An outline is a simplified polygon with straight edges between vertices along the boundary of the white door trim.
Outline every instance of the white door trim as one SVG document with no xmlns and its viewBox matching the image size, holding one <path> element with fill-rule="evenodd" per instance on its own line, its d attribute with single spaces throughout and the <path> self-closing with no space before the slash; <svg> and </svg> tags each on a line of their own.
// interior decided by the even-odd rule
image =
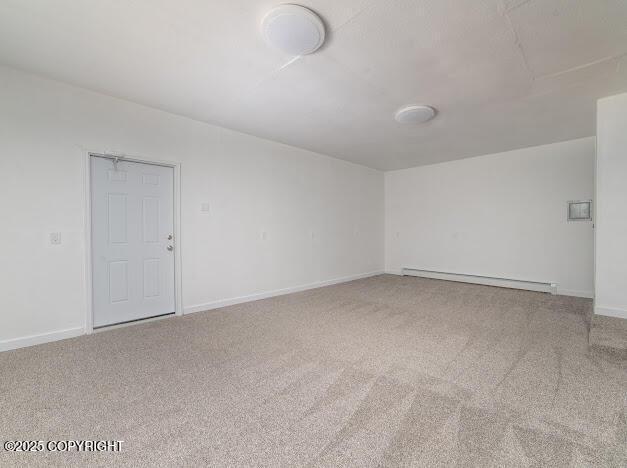
<svg viewBox="0 0 627 468">
<path fill-rule="evenodd" d="M 86 295 L 85 333 L 90 334 L 94 332 L 93 323 L 93 294 L 92 271 L 92 239 L 91 216 L 91 173 L 90 166 L 92 157 L 112 156 L 102 151 L 83 151 L 84 194 L 85 210 L 84 214 L 85 240 L 85 273 Z M 176 241 L 174 253 L 175 271 L 175 316 L 183 316 L 182 295 L 182 272 L 181 249 L 182 245 L 181 226 L 180 194 L 181 190 L 180 177 L 180 163 L 168 161 L 156 160 L 144 157 L 131 156 L 126 154 L 116 153 L 115 155 L 126 161 L 170 167 L 174 169 L 174 237 Z"/>
</svg>

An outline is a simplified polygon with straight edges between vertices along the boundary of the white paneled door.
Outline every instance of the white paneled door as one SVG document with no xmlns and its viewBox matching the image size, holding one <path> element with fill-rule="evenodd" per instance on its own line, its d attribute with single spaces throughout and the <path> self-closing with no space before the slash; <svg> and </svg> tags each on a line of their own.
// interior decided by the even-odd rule
<svg viewBox="0 0 627 468">
<path fill-rule="evenodd" d="M 174 234 L 174 169 L 170 167 L 121 160 L 116 163 L 111 159 L 95 156 L 91 158 L 91 203 L 92 237 L 93 328 L 167 314 L 175 313 Z"/>
</svg>

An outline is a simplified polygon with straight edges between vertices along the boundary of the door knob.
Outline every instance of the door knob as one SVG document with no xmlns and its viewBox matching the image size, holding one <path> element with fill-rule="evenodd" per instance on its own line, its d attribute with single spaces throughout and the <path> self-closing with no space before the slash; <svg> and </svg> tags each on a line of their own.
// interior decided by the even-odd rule
<svg viewBox="0 0 627 468">
<path fill-rule="evenodd" d="M 172 245 L 168 245 L 167 248 L 168 251 L 173 251 L 173 247 Z"/>
<path fill-rule="evenodd" d="M 173 235 L 171 234 L 169 234 L 167 238 L 167 240 L 171 240 L 173 239 Z"/>
</svg>

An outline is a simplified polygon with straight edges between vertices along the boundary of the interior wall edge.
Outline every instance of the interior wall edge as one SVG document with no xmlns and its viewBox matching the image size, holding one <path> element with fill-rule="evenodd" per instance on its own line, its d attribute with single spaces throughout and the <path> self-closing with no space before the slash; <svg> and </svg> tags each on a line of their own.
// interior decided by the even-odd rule
<svg viewBox="0 0 627 468">
<path fill-rule="evenodd" d="M 627 320 L 627 309 L 614 308 L 610 307 L 600 306 L 595 305 L 594 309 L 594 313 L 597 315 L 619 318 Z"/>
<path fill-rule="evenodd" d="M 25 347 L 31 346 L 77 337 L 85 334 L 85 327 L 76 327 L 68 329 L 61 330 L 35 335 L 16 338 L 13 339 L 0 341 L 0 352 L 8 351 Z"/>
<path fill-rule="evenodd" d="M 370 272 L 334 279 L 321 281 L 304 285 L 296 286 L 272 291 L 262 292 L 255 294 L 227 299 L 201 304 L 190 306 L 184 308 L 184 315 L 200 312 L 207 311 L 248 302 L 253 302 L 258 300 L 280 296 L 319 288 L 334 285 L 381 275 L 386 273 L 382 270 Z"/>
<path fill-rule="evenodd" d="M 582 290 L 560 289 L 558 286 L 557 291 L 557 295 L 577 297 L 590 299 L 594 299 L 594 290 Z"/>
</svg>

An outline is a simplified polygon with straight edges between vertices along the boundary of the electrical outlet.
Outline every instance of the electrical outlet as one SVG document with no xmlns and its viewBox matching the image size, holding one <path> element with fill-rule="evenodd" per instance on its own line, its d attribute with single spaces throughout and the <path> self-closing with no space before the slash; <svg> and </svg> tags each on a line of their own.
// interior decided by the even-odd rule
<svg viewBox="0 0 627 468">
<path fill-rule="evenodd" d="M 54 232 L 49 234 L 49 240 L 51 245 L 60 245 L 61 243 L 61 233 L 59 232 Z"/>
</svg>

